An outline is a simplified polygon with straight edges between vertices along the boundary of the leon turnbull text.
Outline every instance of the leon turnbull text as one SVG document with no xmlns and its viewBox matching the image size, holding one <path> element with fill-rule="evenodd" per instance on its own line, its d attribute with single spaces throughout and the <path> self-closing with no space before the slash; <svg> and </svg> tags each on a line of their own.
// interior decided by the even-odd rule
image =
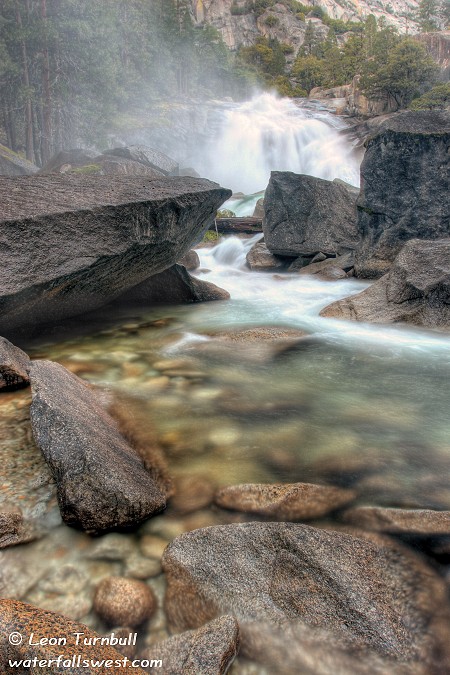
<svg viewBox="0 0 450 675">
<path fill-rule="evenodd" d="M 47 645 L 54 646 L 66 646 L 70 640 L 73 645 L 77 646 L 82 645 L 88 646 L 97 645 L 124 646 L 128 645 L 133 646 L 136 644 L 137 633 L 131 633 L 126 637 L 116 637 L 113 632 L 108 636 L 96 636 L 82 637 L 86 634 L 82 632 L 72 633 L 72 640 L 66 636 L 54 637 L 36 637 L 34 633 L 31 633 L 27 644 L 34 646 L 43 646 Z"/>
</svg>

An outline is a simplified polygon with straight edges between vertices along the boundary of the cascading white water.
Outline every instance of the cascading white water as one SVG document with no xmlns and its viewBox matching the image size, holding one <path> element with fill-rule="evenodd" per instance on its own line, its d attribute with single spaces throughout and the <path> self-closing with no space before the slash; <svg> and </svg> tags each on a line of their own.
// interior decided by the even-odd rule
<svg viewBox="0 0 450 675">
<path fill-rule="evenodd" d="M 251 194 L 266 188 L 272 170 L 289 171 L 307 174 L 330 180 L 338 178 L 359 186 L 359 162 L 348 142 L 340 135 L 339 130 L 345 127 L 345 122 L 326 111 L 299 107 L 291 99 L 280 98 L 268 92 L 254 97 L 251 101 L 230 106 L 224 110 L 218 135 L 197 159 L 196 164 L 202 167 L 202 174 L 237 192 Z"/>
</svg>

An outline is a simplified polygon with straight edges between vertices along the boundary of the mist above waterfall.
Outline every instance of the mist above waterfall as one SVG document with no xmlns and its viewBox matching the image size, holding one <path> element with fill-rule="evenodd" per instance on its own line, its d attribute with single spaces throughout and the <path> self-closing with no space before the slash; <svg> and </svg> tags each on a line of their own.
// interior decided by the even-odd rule
<svg viewBox="0 0 450 675">
<path fill-rule="evenodd" d="M 277 97 L 271 93 L 258 94 L 246 103 L 230 104 L 223 110 L 222 117 L 215 139 L 205 147 L 198 150 L 194 161 L 203 175 L 235 191 L 250 194 L 263 190 L 267 186 L 271 171 L 276 170 L 306 174 L 330 180 L 339 178 L 354 185 L 359 185 L 359 161 L 349 143 L 339 132 L 346 124 L 327 111 L 302 108 L 290 99 Z"/>
</svg>

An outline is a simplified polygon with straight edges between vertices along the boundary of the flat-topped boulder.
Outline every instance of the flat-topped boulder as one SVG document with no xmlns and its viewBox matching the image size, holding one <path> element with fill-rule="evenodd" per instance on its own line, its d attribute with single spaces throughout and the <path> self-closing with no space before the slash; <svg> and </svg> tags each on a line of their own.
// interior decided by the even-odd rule
<svg viewBox="0 0 450 675">
<path fill-rule="evenodd" d="M 330 255 L 345 253 L 356 248 L 359 241 L 356 208 L 357 191 L 350 186 L 306 175 L 285 172 L 273 171 L 264 198 L 264 214 L 263 227 L 265 243 L 270 252 L 276 255 L 295 257 L 304 256 L 313 256 L 320 252 Z"/>
<path fill-rule="evenodd" d="M 391 323 L 404 322 L 426 327 L 446 330 L 450 329 L 450 238 L 428 241 L 417 239 L 407 242 L 398 255 L 388 273 L 357 295 L 336 301 L 322 310 L 321 316 L 378 323 Z"/>
<path fill-rule="evenodd" d="M 0 333 L 7 337 L 29 333 L 31 328 L 63 321 L 66 317 L 79 315 L 108 303 L 143 281 L 171 266 L 184 255 L 212 223 L 218 208 L 232 193 L 207 180 L 188 177 L 168 177 L 153 179 L 145 177 L 66 175 L 40 175 L 13 179 L 0 177 L 0 266 L 2 270 L 2 282 L 0 294 Z"/>
<path fill-rule="evenodd" d="M 406 111 L 390 117 L 381 124 L 371 139 L 367 141 L 367 148 L 361 167 L 361 192 L 357 203 L 358 215 L 358 227 L 361 237 L 361 243 L 357 250 L 355 265 L 356 276 L 366 278 L 379 278 L 389 270 L 393 261 L 406 241 L 413 238 L 428 239 L 438 239 L 450 235 L 449 169 L 450 165 L 450 116 L 449 112 L 427 111 Z"/>
</svg>

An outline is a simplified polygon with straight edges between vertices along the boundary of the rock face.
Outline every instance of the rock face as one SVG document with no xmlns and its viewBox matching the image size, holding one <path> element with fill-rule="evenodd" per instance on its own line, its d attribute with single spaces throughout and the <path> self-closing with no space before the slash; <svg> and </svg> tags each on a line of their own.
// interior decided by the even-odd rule
<svg viewBox="0 0 450 675">
<path fill-rule="evenodd" d="M 300 268 L 298 273 L 301 275 L 317 275 L 322 278 L 327 279 L 333 279 L 346 278 L 348 272 L 353 268 L 354 262 L 354 257 L 352 252 L 347 254 L 315 262 L 313 261 L 308 265 Z"/>
<path fill-rule="evenodd" d="M 32 540 L 33 536 L 24 522 L 22 514 L 18 511 L 10 511 L 8 512 L 0 512 L 0 549 L 26 542 Z"/>
<path fill-rule="evenodd" d="M 0 337 L 0 392 L 18 389 L 29 385 L 29 377 L 28 372 L 30 365 L 30 361 L 27 354 L 12 344 L 4 338 Z"/>
<path fill-rule="evenodd" d="M 158 659 L 162 661 L 162 667 L 158 670 L 163 675 L 178 675 L 182 673 L 188 675 L 224 675 L 228 670 L 237 653 L 239 642 L 239 628 L 236 620 L 230 616 L 222 616 L 197 630 L 189 631 L 172 637 L 152 647 L 141 655 L 141 659 Z"/>
<path fill-rule="evenodd" d="M 138 455 L 127 443 L 120 433 L 115 422 L 105 411 L 94 394 L 85 383 L 58 364 L 46 361 L 34 361 L 30 371 L 33 399 L 31 407 L 31 420 L 34 437 L 52 471 L 57 487 L 58 500 L 62 516 L 66 523 L 93 532 L 134 525 L 165 508 L 165 496 L 143 465 Z"/>
<path fill-rule="evenodd" d="M 355 272 L 358 277 L 378 278 L 388 271 L 394 259 L 406 241 L 413 238 L 436 239 L 450 235 L 449 169 L 450 165 L 450 113 L 424 111 L 418 112 L 406 111 L 390 117 L 381 126 L 373 138 L 367 142 L 367 148 L 361 168 L 362 183 L 360 196 L 357 203 L 358 213 L 358 226 L 361 237 L 361 244 L 358 248 L 355 263 Z"/>
<path fill-rule="evenodd" d="M 169 267 L 179 259 L 212 223 L 218 207 L 232 193 L 207 180 L 190 178 L 165 178 L 159 179 L 111 177 L 63 176 L 52 175 L 0 179 L 0 265 L 3 273 L 0 300 L 0 332 L 7 336 L 30 332 L 30 327 L 63 321 L 65 317 L 74 316 L 106 304 L 137 284 Z"/>
<path fill-rule="evenodd" d="M 264 239 L 268 249 L 275 254 L 293 257 L 312 256 L 320 252 L 327 254 L 340 254 L 355 249 L 359 241 L 356 224 L 356 194 L 337 183 L 305 175 L 301 175 L 290 172 L 272 172 L 268 187 L 265 194 L 265 216 L 263 222 Z"/>
<path fill-rule="evenodd" d="M 450 328 L 450 238 L 433 241 L 411 240 L 403 248 L 395 260 L 389 273 L 384 276 L 358 295 L 340 300 L 328 306 L 321 312 L 321 316 L 381 323 L 406 322 L 421 326 L 445 329 Z"/>
<path fill-rule="evenodd" d="M 0 175 L 7 176 L 17 176 L 32 175 L 38 171 L 38 167 L 11 150 L 7 147 L 0 144 Z"/>
<path fill-rule="evenodd" d="M 164 271 L 151 277 L 147 280 L 129 290 L 114 302 L 118 305 L 135 305 L 139 306 L 156 304 L 191 303 L 207 301 L 228 300 L 230 296 L 229 292 L 212 283 L 199 280 L 188 273 L 184 266 L 177 264 Z"/>
<path fill-rule="evenodd" d="M 127 669 L 135 675 L 145 675 L 144 670 L 132 666 L 130 661 L 124 664 L 124 657 L 112 647 L 101 643 L 99 635 L 85 626 L 53 612 L 47 611 L 19 601 L 1 599 L 0 604 L 0 669 L 2 673 L 13 672 L 32 672 L 67 673 L 67 675 L 77 675 L 82 672 L 88 675 L 105 675 L 115 669 Z M 30 641 L 37 642 L 41 639 L 49 641 L 51 637 L 65 639 L 67 643 L 30 645 Z M 8 666 L 10 660 L 31 660 L 31 664 L 27 662 L 22 669 Z M 16 632 L 20 633 L 23 638 L 20 645 L 10 644 L 9 635 Z M 101 667 L 89 665 L 91 659 L 96 661 L 111 660 L 110 666 Z M 76 645 L 76 633 L 82 634 L 80 645 Z M 40 660 L 51 660 L 52 664 L 39 664 Z M 55 661 L 60 655 L 64 655 L 59 664 Z M 82 664 L 85 659 L 89 662 L 87 668 Z M 82 642 L 85 637 L 87 641 L 87 646 Z M 34 637 L 31 641 L 32 633 Z"/>
<path fill-rule="evenodd" d="M 446 592 L 442 580 L 418 558 L 380 539 L 373 541 L 344 534 L 291 523 L 247 523 L 205 528 L 182 535 L 170 544 L 163 556 L 163 566 L 167 578 L 166 609 L 171 627 L 176 630 L 196 627 L 224 612 L 232 612 L 240 623 L 256 621 L 265 622 L 282 629 L 294 622 L 328 632 L 345 648 L 376 651 L 379 655 L 409 661 L 427 659 L 432 648 L 431 617 L 438 617 L 446 601 Z"/>
<path fill-rule="evenodd" d="M 329 486 L 325 486 L 306 483 L 296 483 L 292 484 L 244 484 L 222 488 L 215 494 L 215 503 L 222 507 L 260 515 L 278 520 L 298 520 L 318 518 L 354 500 L 356 495 L 353 491 Z"/>
</svg>

